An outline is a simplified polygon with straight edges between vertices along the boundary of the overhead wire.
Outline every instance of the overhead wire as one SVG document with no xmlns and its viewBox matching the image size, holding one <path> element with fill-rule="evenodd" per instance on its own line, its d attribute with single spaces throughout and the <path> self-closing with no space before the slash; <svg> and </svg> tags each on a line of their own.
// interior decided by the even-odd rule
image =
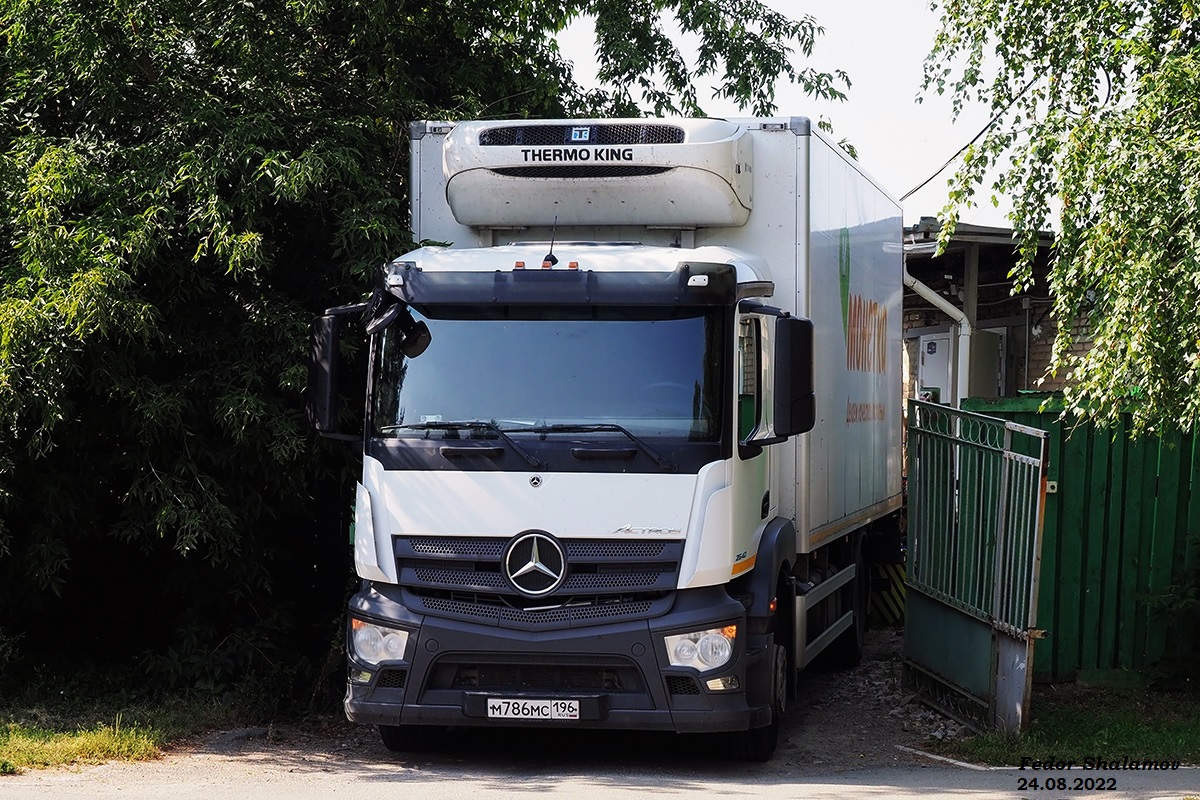
<svg viewBox="0 0 1200 800">
<path fill-rule="evenodd" d="M 997 123 L 1013 104 L 1025 94 L 1037 80 L 1036 76 L 1028 82 L 1001 110 L 997 112 L 971 140 L 965 144 L 930 176 L 898 199 L 902 202 L 928 184 L 954 162 L 970 147 L 974 144 Z"/>
</svg>

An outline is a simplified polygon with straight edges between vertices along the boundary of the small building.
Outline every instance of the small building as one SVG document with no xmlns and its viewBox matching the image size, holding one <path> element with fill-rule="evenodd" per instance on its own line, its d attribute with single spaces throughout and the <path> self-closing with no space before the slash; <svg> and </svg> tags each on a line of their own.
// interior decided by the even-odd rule
<svg viewBox="0 0 1200 800">
<path fill-rule="evenodd" d="M 1034 269 L 1034 283 L 1028 291 L 1014 292 L 1011 274 L 1018 259 L 1011 229 L 959 223 L 947 251 L 935 258 L 940 222 L 928 216 L 904 231 L 906 274 L 903 302 L 904 373 L 906 395 L 957 406 L 963 397 L 1011 397 L 1023 390 L 1061 390 L 1063 380 L 1047 375 L 1056 327 L 1047 277 L 1053 234 L 1042 233 Z"/>
</svg>

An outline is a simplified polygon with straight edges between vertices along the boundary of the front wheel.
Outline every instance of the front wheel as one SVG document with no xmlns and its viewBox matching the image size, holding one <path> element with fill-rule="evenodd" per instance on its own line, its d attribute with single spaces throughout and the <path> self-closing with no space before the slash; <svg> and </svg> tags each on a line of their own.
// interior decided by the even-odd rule
<svg viewBox="0 0 1200 800">
<path fill-rule="evenodd" d="M 772 706 L 772 721 L 766 726 L 739 732 L 735 736 L 735 750 L 741 760 L 757 762 L 768 762 L 777 749 L 783 715 L 786 710 L 788 685 L 787 680 L 788 661 L 785 649 L 782 645 L 773 644 L 771 708 Z"/>
</svg>

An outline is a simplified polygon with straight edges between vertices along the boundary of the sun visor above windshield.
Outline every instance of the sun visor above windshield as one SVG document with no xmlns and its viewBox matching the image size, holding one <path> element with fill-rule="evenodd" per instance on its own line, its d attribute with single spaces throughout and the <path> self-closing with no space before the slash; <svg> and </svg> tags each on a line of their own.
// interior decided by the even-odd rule
<svg viewBox="0 0 1200 800">
<path fill-rule="evenodd" d="M 448 204 L 458 224 L 480 227 L 558 225 L 623 225 L 679 227 L 741 226 L 747 222 L 751 207 L 752 142 L 743 127 L 725 120 L 685 119 L 655 122 L 634 120 L 530 121 L 522 120 L 463 123 L 455 126 L 444 142 L 443 159 Z"/>
<path fill-rule="evenodd" d="M 686 262 L 670 272 L 596 272 L 580 270 L 522 270 L 485 272 L 429 271 L 406 265 L 390 291 L 412 306 L 497 304 L 506 305 L 673 305 L 696 306 L 733 305 L 737 292 L 736 269 L 732 264 Z"/>
</svg>

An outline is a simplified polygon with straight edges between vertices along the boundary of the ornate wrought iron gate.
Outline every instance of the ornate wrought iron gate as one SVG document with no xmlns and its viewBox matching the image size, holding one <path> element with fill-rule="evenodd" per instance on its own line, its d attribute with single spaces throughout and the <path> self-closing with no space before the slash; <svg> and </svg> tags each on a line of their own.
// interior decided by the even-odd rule
<svg viewBox="0 0 1200 800">
<path fill-rule="evenodd" d="M 1014 731 L 1027 727 L 1034 643 L 1038 635 L 1036 616 L 1048 454 L 1048 433 L 1004 420 L 913 400 L 908 405 L 908 560 L 904 651 L 905 683 L 935 705 L 973 727 Z"/>
</svg>

